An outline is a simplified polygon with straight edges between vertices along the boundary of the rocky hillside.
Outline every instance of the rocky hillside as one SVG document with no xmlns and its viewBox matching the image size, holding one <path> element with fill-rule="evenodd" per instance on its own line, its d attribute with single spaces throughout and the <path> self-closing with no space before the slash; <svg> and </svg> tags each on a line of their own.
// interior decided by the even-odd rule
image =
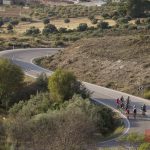
<svg viewBox="0 0 150 150">
<path fill-rule="evenodd" d="M 146 87 L 149 83 L 150 79 L 150 36 L 118 36 L 114 37 L 108 36 L 104 36 L 106 37 L 98 38 L 84 39 L 75 43 L 70 47 L 64 50 L 56 55 L 51 57 L 38 60 L 41 65 L 54 71 L 57 67 L 61 67 L 73 71 L 78 78 L 82 80 L 111 88 L 117 89 L 123 91 L 134 94 L 138 94 L 138 87 L 142 85 Z"/>
</svg>

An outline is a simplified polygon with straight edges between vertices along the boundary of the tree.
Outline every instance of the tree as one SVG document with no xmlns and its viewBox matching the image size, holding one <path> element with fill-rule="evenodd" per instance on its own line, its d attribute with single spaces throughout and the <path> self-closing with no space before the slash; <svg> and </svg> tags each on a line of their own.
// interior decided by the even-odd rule
<svg viewBox="0 0 150 150">
<path fill-rule="evenodd" d="M 88 19 L 93 20 L 95 19 L 94 15 L 90 15 L 89 14 Z"/>
<path fill-rule="evenodd" d="M 128 0 L 127 12 L 128 14 L 129 15 L 133 17 L 141 17 L 141 16 L 144 12 L 144 4 L 142 0 Z"/>
<path fill-rule="evenodd" d="M 80 23 L 78 27 L 77 28 L 78 31 L 83 31 L 87 30 L 88 27 L 86 23 Z"/>
<path fill-rule="evenodd" d="M 59 27 L 59 32 L 62 33 L 66 33 L 67 32 L 67 28 L 65 28 L 61 27 L 60 29 Z"/>
<path fill-rule="evenodd" d="M 39 90 L 46 91 L 48 87 L 48 79 L 46 74 L 45 73 L 41 73 L 43 74 L 40 74 L 36 80 L 36 82 L 37 86 L 41 89 Z"/>
<path fill-rule="evenodd" d="M 11 95 L 15 92 L 22 86 L 24 78 L 24 74 L 22 70 L 17 66 L 13 64 L 9 60 L 5 59 L 0 59 L 0 105 L 3 106 L 7 106 L 7 104 Z"/>
<path fill-rule="evenodd" d="M 58 31 L 55 25 L 51 24 L 49 24 L 45 26 L 42 32 L 43 35 L 49 35 L 50 33 L 54 33 Z"/>
<path fill-rule="evenodd" d="M 104 29 L 108 29 L 109 27 L 109 26 L 108 22 L 107 22 L 102 21 L 98 23 L 97 26 L 99 28 Z"/>
<path fill-rule="evenodd" d="M 89 97 L 90 94 L 88 90 L 78 81 L 77 80 L 75 76 L 74 77 L 73 73 L 60 69 L 57 69 L 55 73 L 51 76 L 50 76 L 48 84 L 48 88 L 50 92 L 50 94 L 53 100 L 56 101 L 63 101 L 71 99 L 74 94 L 79 94 L 84 98 Z"/>
<path fill-rule="evenodd" d="M 65 18 L 67 19 L 64 19 L 64 23 L 70 23 L 70 19 L 69 18 Z"/>
<path fill-rule="evenodd" d="M 0 27 L 3 26 L 4 22 L 2 18 L 0 16 Z"/>
<path fill-rule="evenodd" d="M 117 21 L 118 23 L 123 24 L 127 24 L 128 23 L 128 19 L 126 18 L 119 18 Z"/>
<path fill-rule="evenodd" d="M 48 87 L 50 91 L 50 93 L 53 99 L 57 101 L 62 101 L 70 99 L 73 95 L 75 91 L 73 90 L 75 90 L 75 86 L 77 82 L 76 77 L 71 73 L 67 71 L 61 70 L 63 69 L 59 69 L 51 76 L 50 76 L 49 80 Z"/>
<path fill-rule="evenodd" d="M 34 27 L 30 27 L 30 28 L 26 30 L 26 35 L 38 35 L 40 32 L 39 28 L 37 28 L 33 26 Z"/>
<path fill-rule="evenodd" d="M 14 27 L 15 26 L 19 24 L 19 20 L 15 19 L 14 19 L 10 21 L 10 25 L 11 23 Z"/>
<path fill-rule="evenodd" d="M 92 20 L 91 21 L 92 24 L 97 24 L 97 19 L 94 19 Z"/>
<path fill-rule="evenodd" d="M 49 18 L 45 18 L 43 21 L 44 24 L 46 25 L 50 23 L 50 19 Z"/>
<path fill-rule="evenodd" d="M 13 30 L 13 25 L 12 24 L 8 24 L 7 29 L 9 31 Z"/>
</svg>

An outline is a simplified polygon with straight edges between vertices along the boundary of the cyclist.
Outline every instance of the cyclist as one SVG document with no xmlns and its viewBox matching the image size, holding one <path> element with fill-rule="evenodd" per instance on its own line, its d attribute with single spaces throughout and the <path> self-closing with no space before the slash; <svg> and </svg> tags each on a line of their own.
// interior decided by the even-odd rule
<svg viewBox="0 0 150 150">
<path fill-rule="evenodd" d="M 118 98 L 116 99 L 117 107 L 118 109 L 120 104 L 120 99 Z"/>
<path fill-rule="evenodd" d="M 126 100 L 125 107 L 125 109 L 128 109 L 129 107 L 130 99 L 129 95 Z"/>
<path fill-rule="evenodd" d="M 135 104 L 133 107 L 133 116 L 135 120 L 136 118 L 137 110 Z"/>
<path fill-rule="evenodd" d="M 124 103 L 122 101 L 120 106 L 123 110 L 124 108 Z"/>
<path fill-rule="evenodd" d="M 144 104 L 142 107 L 141 105 L 142 115 L 145 116 L 146 109 L 146 105 Z"/>
<path fill-rule="evenodd" d="M 129 119 L 129 117 L 130 111 L 127 107 L 126 112 L 127 119 Z"/>
<path fill-rule="evenodd" d="M 122 95 L 120 99 L 121 103 L 124 103 L 124 97 Z"/>
<path fill-rule="evenodd" d="M 120 106 L 123 110 L 124 108 L 124 98 L 125 97 L 121 96 L 120 101 Z"/>
<path fill-rule="evenodd" d="M 129 105 L 130 103 L 130 97 L 128 96 L 126 100 L 126 104 Z"/>
</svg>

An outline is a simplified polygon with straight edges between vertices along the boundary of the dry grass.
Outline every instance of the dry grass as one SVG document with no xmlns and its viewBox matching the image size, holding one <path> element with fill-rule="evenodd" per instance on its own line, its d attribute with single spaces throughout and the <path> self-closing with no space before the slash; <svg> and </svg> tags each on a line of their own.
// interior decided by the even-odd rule
<svg viewBox="0 0 150 150">
<path fill-rule="evenodd" d="M 70 21 L 70 23 L 64 23 L 64 19 L 51 20 L 51 24 L 53 24 L 58 28 L 62 27 L 70 29 L 74 29 L 78 27 L 77 26 L 81 23 L 87 23 L 89 27 L 90 26 L 94 26 L 93 25 L 89 19 L 87 18 L 71 18 Z M 41 22 L 31 23 L 21 23 L 17 26 L 16 26 L 15 30 L 20 33 L 22 33 L 26 31 L 26 29 L 31 28 L 29 27 L 34 26 L 40 29 L 41 31 L 44 27 L 44 25 L 42 21 Z"/>
<path fill-rule="evenodd" d="M 70 23 L 64 23 L 64 19 L 51 20 L 51 24 L 53 24 L 58 28 L 62 27 L 70 29 L 76 29 L 79 25 L 81 23 L 88 23 L 86 24 L 90 27 L 93 26 L 97 26 L 95 25 L 93 25 L 89 19 L 87 18 L 71 18 L 70 21 Z M 25 29 L 28 29 L 33 26 L 34 26 L 40 29 L 41 31 L 44 27 L 44 25 L 42 21 L 41 22 L 29 23 L 21 23 L 15 27 L 15 31 L 18 33 L 23 33 L 27 30 Z M 107 19 L 103 21 L 105 21 L 108 22 L 110 26 L 113 26 L 117 23 L 113 20 L 111 19 Z"/>
<path fill-rule="evenodd" d="M 41 31 L 44 27 L 44 24 L 41 22 L 38 22 L 34 23 L 21 23 L 15 27 L 15 31 L 18 33 L 23 33 L 28 29 L 33 26 L 34 26 L 40 29 Z"/>
<path fill-rule="evenodd" d="M 24 79 L 24 82 L 30 82 L 31 83 L 35 81 L 35 79 L 31 77 L 26 75 Z"/>
<path fill-rule="evenodd" d="M 3 6 L 5 7 L 1 6 L 0 7 L 0 16 L 5 17 L 18 17 L 27 15 L 27 16 L 31 13 L 31 9 L 26 7 L 23 7 L 23 8 L 19 6 L 15 6 L 7 7 Z"/>
<path fill-rule="evenodd" d="M 9 40 L 10 38 L 14 38 L 14 35 L 13 34 L 9 34 L 1 33 L 0 35 L 0 39 L 3 38 L 1 39 Z"/>
<path fill-rule="evenodd" d="M 131 20 L 130 22 L 129 20 L 129 24 L 135 24 L 135 20 Z"/>
<path fill-rule="evenodd" d="M 109 26 L 115 26 L 116 25 L 116 21 L 115 21 L 111 19 L 107 19 L 103 21 L 108 22 Z"/>
<path fill-rule="evenodd" d="M 87 23 L 88 26 L 94 26 L 88 18 L 71 18 L 70 21 L 70 23 L 66 23 L 68 24 L 64 23 L 64 20 L 63 19 L 53 20 L 52 19 L 52 24 L 55 24 L 58 28 L 63 27 L 70 29 L 74 29 L 78 27 L 77 26 L 81 23 Z"/>
</svg>

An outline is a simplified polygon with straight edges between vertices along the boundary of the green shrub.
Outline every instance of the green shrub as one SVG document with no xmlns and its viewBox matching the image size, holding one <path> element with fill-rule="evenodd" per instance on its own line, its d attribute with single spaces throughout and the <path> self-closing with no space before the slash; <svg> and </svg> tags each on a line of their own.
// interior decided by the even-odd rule
<svg viewBox="0 0 150 150">
<path fill-rule="evenodd" d="M 129 27 L 129 25 L 127 24 L 125 24 L 123 25 L 122 26 L 123 29 L 128 29 Z"/>
<path fill-rule="evenodd" d="M 49 78 L 49 82 L 48 87 L 50 91 L 52 98 L 56 101 L 66 100 L 70 99 L 73 95 L 75 91 L 75 87 L 77 82 L 76 78 L 72 73 L 59 69 Z"/>
<path fill-rule="evenodd" d="M 46 25 L 50 23 L 50 19 L 49 18 L 45 18 L 43 21 L 44 24 Z"/>
<path fill-rule="evenodd" d="M 92 21 L 91 19 L 92 24 L 97 24 L 97 19 L 93 19 Z"/>
<path fill-rule="evenodd" d="M 78 31 L 85 31 L 89 28 L 88 27 L 86 23 L 80 23 L 78 27 L 77 28 Z"/>
<path fill-rule="evenodd" d="M 88 19 L 93 20 L 95 19 L 94 15 L 90 15 L 89 14 Z"/>
<path fill-rule="evenodd" d="M 10 21 L 10 25 L 11 23 L 14 27 L 15 26 L 19 24 L 19 20 L 15 19 L 13 19 Z"/>
<path fill-rule="evenodd" d="M 150 143 L 142 143 L 138 149 L 139 150 L 149 150 L 150 148 Z"/>
<path fill-rule="evenodd" d="M 62 41 L 55 41 L 55 47 L 61 47 L 65 46 L 65 43 Z"/>
<path fill-rule="evenodd" d="M 117 16 L 113 16 L 112 18 L 113 20 L 117 20 L 119 18 Z"/>
<path fill-rule="evenodd" d="M 0 17 L 0 26 L 1 28 L 4 24 L 3 18 Z"/>
<path fill-rule="evenodd" d="M 129 21 L 133 20 L 132 19 L 132 17 L 128 15 L 126 15 L 125 18 Z"/>
<path fill-rule="evenodd" d="M 8 24 L 7 29 L 8 31 L 12 31 L 13 29 L 13 25 L 12 24 Z"/>
<path fill-rule="evenodd" d="M 5 59 L 0 59 L 0 106 L 3 106 L 7 108 L 9 103 L 10 103 L 10 99 L 13 94 L 20 88 L 23 86 L 24 74 L 22 70 L 17 66 L 13 64 L 9 60 Z"/>
<path fill-rule="evenodd" d="M 146 90 L 144 93 L 144 98 L 149 99 L 150 99 L 150 90 Z"/>
<path fill-rule="evenodd" d="M 83 99 L 78 95 L 74 95 L 71 100 L 61 104 L 57 103 L 50 103 L 50 100 L 47 94 L 41 94 L 31 98 L 28 102 L 24 103 L 17 104 L 10 110 L 10 114 L 16 114 L 15 117 L 13 115 L 13 119 L 6 121 L 10 123 L 7 126 L 7 131 L 9 139 L 11 139 L 9 142 L 15 147 L 19 148 L 24 147 L 39 149 L 45 148 L 58 150 L 62 149 L 66 149 L 80 150 L 89 144 L 92 144 L 92 139 L 94 134 L 97 133 L 104 134 L 109 133 L 113 131 L 116 125 L 115 123 L 114 114 L 111 110 L 100 105 L 100 106 L 96 105 L 92 103 L 87 99 Z M 60 105 L 59 109 L 55 109 L 56 105 Z M 15 145 L 16 140 L 20 144 Z"/>
<path fill-rule="evenodd" d="M 42 91 L 46 91 L 48 88 L 48 79 L 46 74 L 45 73 L 41 73 L 36 80 L 37 87 L 38 86 Z"/>
<path fill-rule="evenodd" d="M 24 22 L 31 22 L 33 20 L 31 18 L 23 17 L 21 17 L 20 20 Z"/>
<path fill-rule="evenodd" d="M 66 149 L 71 149 L 78 150 L 83 149 L 83 147 L 90 141 L 86 139 L 88 139 L 92 137 L 92 133 L 95 131 L 94 124 L 90 118 L 85 113 L 81 111 L 81 108 L 76 105 L 70 108 L 68 108 L 56 111 L 57 110 L 47 112 L 49 113 L 39 114 L 35 116 L 30 119 L 26 120 L 23 118 L 16 117 L 16 121 L 11 122 L 11 123 L 8 128 L 9 134 L 11 136 L 12 144 L 14 144 L 16 140 L 20 143 L 17 148 L 26 147 L 28 144 L 28 148 L 33 149 L 33 147 L 37 149 L 42 149 L 43 147 L 45 148 L 58 150 L 68 148 Z M 30 109 L 31 108 L 35 106 L 30 105 Z"/>
<path fill-rule="evenodd" d="M 97 25 L 98 28 L 104 29 L 108 29 L 109 27 L 109 26 L 108 22 L 100 21 Z"/>
<path fill-rule="evenodd" d="M 10 107 L 9 114 L 14 116 L 17 117 L 17 115 L 18 115 L 24 118 L 28 119 L 35 115 L 42 113 L 49 111 L 48 110 L 51 106 L 51 102 L 50 98 L 49 93 L 40 93 L 38 94 L 37 92 L 36 96 L 31 96 L 31 97 L 28 101 L 22 102 L 24 101 L 21 101 L 13 106 L 11 109 Z"/>
<path fill-rule="evenodd" d="M 137 25 L 129 25 L 128 29 L 131 30 L 136 30 L 137 29 Z"/>
<path fill-rule="evenodd" d="M 42 32 L 42 34 L 47 36 L 48 35 L 51 33 L 56 33 L 58 31 L 55 25 L 51 24 L 49 24 L 45 26 Z"/>
<path fill-rule="evenodd" d="M 58 31 L 61 33 L 66 33 L 67 32 L 67 28 L 65 28 L 61 27 L 61 29 L 60 27 Z"/>
<path fill-rule="evenodd" d="M 110 14 L 111 18 L 116 17 L 120 16 L 119 15 L 118 11 L 115 11 L 111 12 L 111 16 Z"/>
<path fill-rule="evenodd" d="M 64 19 L 64 23 L 70 23 L 70 19 L 69 18 L 65 18 L 67 19 Z"/>
<path fill-rule="evenodd" d="M 40 34 L 40 32 L 39 28 L 37 28 L 33 26 L 34 27 L 30 27 L 30 28 L 26 30 L 25 34 L 28 35 L 36 35 Z"/>
<path fill-rule="evenodd" d="M 132 144 L 132 146 L 136 144 L 139 145 L 139 144 L 144 142 L 144 135 L 141 135 L 137 133 L 133 132 L 134 133 L 131 133 L 121 138 L 121 141 L 126 142 L 128 142 L 131 146 Z"/>
<path fill-rule="evenodd" d="M 103 13 L 102 16 L 103 18 L 108 19 L 110 18 L 110 15 L 107 13 Z"/>
<path fill-rule="evenodd" d="M 10 108 L 9 112 L 12 116 L 18 114 L 16 113 L 20 113 L 18 112 L 28 103 L 26 103 L 23 101 L 19 101 L 19 103 L 15 103 L 12 108 Z"/>
<path fill-rule="evenodd" d="M 55 73 L 50 76 L 49 79 L 48 87 L 51 94 L 52 99 L 55 101 L 63 101 L 71 99 L 72 97 L 75 93 L 80 94 L 85 98 L 85 97 L 89 96 L 89 94 L 88 92 L 84 87 L 79 81 L 78 82 L 76 78 L 73 74 L 73 73 L 60 69 L 57 69 Z"/>
<path fill-rule="evenodd" d="M 128 19 L 126 18 L 119 18 L 117 21 L 118 23 L 123 24 L 127 24 L 128 23 Z"/>
</svg>

